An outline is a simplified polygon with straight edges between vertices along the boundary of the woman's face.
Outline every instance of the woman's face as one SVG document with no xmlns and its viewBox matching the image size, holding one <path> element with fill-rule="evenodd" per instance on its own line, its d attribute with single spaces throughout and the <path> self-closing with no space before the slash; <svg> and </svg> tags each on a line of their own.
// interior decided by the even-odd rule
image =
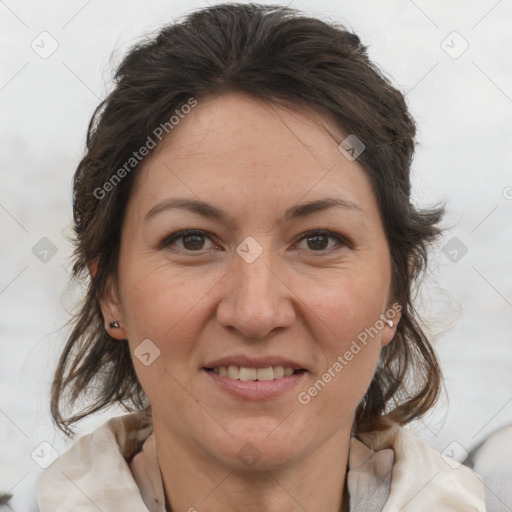
<svg viewBox="0 0 512 512">
<path fill-rule="evenodd" d="M 318 123 L 319 119 L 334 132 L 327 120 L 266 104 L 237 93 L 201 102 L 173 128 L 170 138 L 143 164 L 130 199 L 123 224 L 117 290 L 102 306 L 106 322 L 117 318 L 122 328 L 108 331 L 115 337 L 128 340 L 137 376 L 152 405 L 155 430 L 165 433 L 165 439 L 228 468 L 256 462 L 266 468 L 275 467 L 310 456 L 336 438 L 348 440 L 355 412 L 374 375 L 381 348 L 393 338 L 399 313 L 390 311 L 390 254 L 375 198 L 363 167 L 340 152 L 338 145 Z M 170 237 L 187 228 L 198 232 L 190 235 Z M 396 322 L 393 328 L 383 321 L 385 313 Z"/>
</svg>

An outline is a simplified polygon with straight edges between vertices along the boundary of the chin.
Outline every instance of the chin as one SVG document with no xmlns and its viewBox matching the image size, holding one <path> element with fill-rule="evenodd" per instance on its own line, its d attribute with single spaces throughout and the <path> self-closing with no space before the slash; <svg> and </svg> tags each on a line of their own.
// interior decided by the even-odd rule
<svg viewBox="0 0 512 512">
<path fill-rule="evenodd" d="M 244 420 L 237 420 L 236 425 L 231 425 L 227 428 L 229 435 L 224 430 L 222 439 L 217 439 L 208 451 L 214 456 L 233 469 L 241 470 L 245 469 L 253 471 L 257 470 L 266 471 L 287 465 L 297 457 L 300 451 L 300 446 L 296 439 L 301 439 L 299 432 L 291 432 L 289 426 L 283 425 L 283 419 L 277 420 L 273 418 L 263 418 L 259 420 L 254 418 L 249 418 Z"/>
</svg>

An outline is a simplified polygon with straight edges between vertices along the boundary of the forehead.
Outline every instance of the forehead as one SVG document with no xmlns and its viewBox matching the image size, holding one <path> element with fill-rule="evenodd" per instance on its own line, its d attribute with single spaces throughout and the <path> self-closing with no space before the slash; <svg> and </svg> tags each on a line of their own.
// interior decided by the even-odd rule
<svg viewBox="0 0 512 512">
<path fill-rule="evenodd" d="M 286 210 L 290 202 L 321 197 L 342 195 L 347 200 L 366 203 L 373 200 L 370 183 L 363 167 L 356 161 L 350 161 L 338 149 L 339 142 L 345 138 L 345 134 L 327 118 L 312 110 L 289 109 L 279 105 L 266 103 L 242 94 L 235 93 L 200 101 L 190 113 L 183 117 L 141 167 L 135 192 L 148 210 L 155 201 L 170 195 L 198 196 L 203 199 L 226 203 L 226 207 L 241 200 L 256 204 L 257 199 L 265 199 L 268 204 L 282 204 Z"/>
<path fill-rule="evenodd" d="M 286 160 L 294 162 L 304 159 L 307 165 L 314 161 L 313 170 L 323 169 L 327 170 L 340 161 L 341 154 L 337 149 L 337 141 L 329 132 L 341 140 L 344 136 L 339 128 L 312 108 L 298 107 L 292 109 L 278 104 L 265 102 L 240 93 L 230 93 L 216 98 L 209 98 L 199 101 L 195 109 L 185 116 L 156 150 L 154 161 L 163 153 L 171 154 L 174 161 L 185 167 L 193 159 L 199 160 L 203 157 L 213 155 L 219 160 L 234 163 L 230 159 L 235 155 L 237 163 L 244 168 L 257 167 L 260 174 L 264 174 L 267 167 L 272 169 L 272 174 L 287 174 L 291 167 L 276 165 Z"/>
</svg>

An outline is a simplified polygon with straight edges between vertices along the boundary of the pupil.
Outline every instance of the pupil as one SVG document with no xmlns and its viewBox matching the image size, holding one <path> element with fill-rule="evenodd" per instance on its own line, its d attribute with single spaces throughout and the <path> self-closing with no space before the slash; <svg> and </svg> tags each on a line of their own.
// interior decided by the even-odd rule
<svg viewBox="0 0 512 512">
<path fill-rule="evenodd" d="M 320 243 L 320 247 L 316 247 L 322 249 L 326 247 L 328 242 L 327 241 L 327 237 L 324 235 L 319 235 L 317 236 L 308 237 L 308 241 L 309 243 L 312 239 L 316 244 L 319 240 L 323 240 L 324 243 Z"/>
<path fill-rule="evenodd" d="M 183 238 L 183 245 L 188 249 L 200 249 L 202 246 L 204 242 L 202 235 L 197 235 L 193 234 L 195 235 L 188 235 Z M 187 241 L 190 241 L 190 239 L 195 240 L 196 243 L 192 242 L 192 246 L 188 247 Z"/>
</svg>

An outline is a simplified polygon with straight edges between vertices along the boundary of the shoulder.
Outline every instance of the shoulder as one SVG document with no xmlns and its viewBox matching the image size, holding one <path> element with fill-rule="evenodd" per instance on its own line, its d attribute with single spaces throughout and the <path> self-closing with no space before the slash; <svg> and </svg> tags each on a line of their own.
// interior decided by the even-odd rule
<svg viewBox="0 0 512 512">
<path fill-rule="evenodd" d="M 126 511 L 137 510 L 142 511 L 146 510 L 140 498 L 140 494 L 129 468 L 128 461 L 139 449 L 153 429 L 147 415 L 140 413 L 133 413 L 111 419 L 93 432 L 80 438 L 62 455 L 39 476 L 37 484 L 37 493 L 40 512 L 77 510 L 81 506 L 90 508 L 94 504 L 104 512 L 118 510 L 123 506 Z"/>
<path fill-rule="evenodd" d="M 512 425 L 506 425 L 491 434 L 481 443 L 471 451 L 465 463 L 481 476 L 490 490 L 487 497 L 487 503 L 489 510 L 501 510 L 506 503 L 510 508 L 512 500 Z"/>
<path fill-rule="evenodd" d="M 441 454 L 421 439 L 408 428 L 396 425 L 384 431 L 360 435 L 361 442 L 374 452 L 391 449 L 394 454 L 388 500 L 381 512 L 389 512 L 397 510 L 419 512 L 453 510 L 485 512 L 485 495 L 484 486 L 480 478 L 468 468 Z"/>
</svg>

